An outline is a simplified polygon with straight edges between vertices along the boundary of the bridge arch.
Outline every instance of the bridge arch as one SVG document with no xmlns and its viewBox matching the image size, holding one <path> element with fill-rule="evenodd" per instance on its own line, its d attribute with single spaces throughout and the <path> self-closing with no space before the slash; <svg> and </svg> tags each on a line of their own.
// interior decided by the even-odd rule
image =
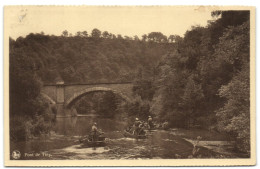
<svg viewBox="0 0 260 169">
<path fill-rule="evenodd" d="M 76 100 L 80 99 L 82 97 L 88 93 L 92 92 L 103 91 L 110 91 L 117 95 L 119 95 L 121 98 L 127 102 L 130 102 L 131 101 L 129 97 L 124 94 L 123 93 L 113 89 L 104 87 L 91 87 L 93 88 L 88 88 L 74 93 L 73 96 L 66 100 L 65 105 L 64 103 L 65 107 L 70 108 Z"/>
</svg>

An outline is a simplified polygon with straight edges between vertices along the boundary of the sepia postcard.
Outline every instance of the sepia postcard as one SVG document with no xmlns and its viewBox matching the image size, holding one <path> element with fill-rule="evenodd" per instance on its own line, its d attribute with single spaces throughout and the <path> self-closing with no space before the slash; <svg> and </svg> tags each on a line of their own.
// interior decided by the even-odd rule
<svg viewBox="0 0 260 169">
<path fill-rule="evenodd" d="M 255 7 L 237 6 L 5 6 L 4 12 L 4 128 L 5 166 L 174 166 L 239 166 L 256 164 L 255 107 Z"/>
</svg>

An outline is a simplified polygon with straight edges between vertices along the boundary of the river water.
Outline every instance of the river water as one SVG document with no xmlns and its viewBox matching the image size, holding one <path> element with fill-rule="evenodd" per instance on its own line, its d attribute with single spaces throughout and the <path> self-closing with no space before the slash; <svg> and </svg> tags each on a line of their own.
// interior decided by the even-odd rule
<svg viewBox="0 0 260 169">
<path fill-rule="evenodd" d="M 89 159 L 164 159 L 187 158 L 227 158 L 242 157 L 231 151 L 229 153 L 225 153 L 217 152 L 213 149 L 201 147 L 196 155 L 191 154 L 194 148 L 192 141 L 198 136 L 204 134 L 202 137 L 208 140 L 219 141 L 223 141 L 227 138 L 220 136 L 218 136 L 214 133 L 209 133 L 205 135 L 205 131 L 191 130 L 172 129 L 168 131 L 162 130 L 158 130 L 147 132 L 147 139 L 139 139 L 125 138 L 123 135 L 123 131 L 127 124 L 123 121 L 98 117 L 88 116 L 80 116 L 82 117 L 61 118 L 57 118 L 53 130 L 50 135 L 45 136 L 25 142 L 11 142 L 11 151 L 16 150 L 21 151 L 21 159 L 27 160 L 38 159 L 51 159 L 55 160 L 66 159 L 74 160 Z M 106 145 L 102 147 L 84 147 L 78 142 L 79 138 L 89 133 L 93 122 L 97 122 L 99 128 L 105 133 L 106 141 Z"/>
</svg>

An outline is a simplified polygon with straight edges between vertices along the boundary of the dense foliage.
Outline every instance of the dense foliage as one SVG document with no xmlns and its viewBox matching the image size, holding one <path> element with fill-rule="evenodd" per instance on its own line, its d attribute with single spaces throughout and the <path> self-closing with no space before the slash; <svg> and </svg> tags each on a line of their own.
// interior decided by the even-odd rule
<svg viewBox="0 0 260 169">
<path fill-rule="evenodd" d="M 37 73 L 35 65 L 39 64 L 39 60 L 34 58 L 34 53 L 24 47 L 16 48 L 16 42 L 10 39 L 10 80 L 10 129 L 11 139 L 16 140 L 27 139 L 42 134 L 46 134 L 50 131 L 51 123 L 55 115 L 53 110 L 51 106 L 41 97 L 40 92 L 42 83 Z"/>
<path fill-rule="evenodd" d="M 249 84 L 249 60 L 250 56 L 249 52 L 250 46 L 249 39 L 249 32 L 250 28 L 249 21 L 249 11 L 240 12 L 228 11 L 216 12 L 212 15 L 218 15 L 222 14 L 222 17 L 211 23 L 206 27 L 193 27 L 191 31 L 187 31 L 183 39 L 179 39 L 176 50 L 167 54 L 164 59 L 157 68 L 155 81 L 156 91 L 151 111 L 163 120 L 169 120 L 172 126 L 189 128 L 192 127 L 201 127 L 213 129 L 226 132 L 238 139 L 241 150 L 249 151 L 250 129 L 250 113 L 249 109 L 250 105 Z"/>
<path fill-rule="evenodd" d="M 127 37 L 123 38 L 119 36 L 118 38 L 105 31 L 101 37 L 101 33 L 98 29 L 94 29 L 91 34 L 91 36 L 87 36 L 87 32 L 79 32 L 74 36 L 67 36 L 68 32 L 63 32 L 62 36 L 52 36 L 41 34 L 30 34 L 24 38 L 20 37 L 15 42 L 15 49 L 20 49 L 31 55 L 31 57 L 39 61 L 35 67 L 39 69 L 38 74 L 44 83 L 55 83 L 56 79 L 60 77 L 67 83 L 90 83 L 132 81 L 139 69 L 146 69 L 148 70 L 155 66 L 159 61 L 162 55 L 164 55 L 173 44 L 174 43 L 157 43 L 157 39 L 148 41 L 132 40 Z"/>
</svg>

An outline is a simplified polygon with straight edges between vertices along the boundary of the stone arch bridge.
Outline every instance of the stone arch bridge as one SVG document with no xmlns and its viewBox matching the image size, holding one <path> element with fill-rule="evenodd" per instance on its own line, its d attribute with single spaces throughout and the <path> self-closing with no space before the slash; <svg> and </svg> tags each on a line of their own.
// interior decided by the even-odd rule
<svg viewBox="0 0 260 169">
<path fill-rule="evenodd" d="M 110 91 L 122 97 L 122 99 L 126 101 L 130 101 L 132 97 L 132 89 L 133 85 L 131 82 L 119 83 L 110 83 L 88 84 L 64 84 L 64 82 L 58 82 L 55 84 L 44 84 L 41 92 L 42 96 L 48 100 L 50 104 L 55 105 L 57 110 L 57 117 L 71 116 L 75 110 L 72 109 L 73 104 L 79 99 L 88 93 L 92 92 L 101 91 Z"/>
</svg>

